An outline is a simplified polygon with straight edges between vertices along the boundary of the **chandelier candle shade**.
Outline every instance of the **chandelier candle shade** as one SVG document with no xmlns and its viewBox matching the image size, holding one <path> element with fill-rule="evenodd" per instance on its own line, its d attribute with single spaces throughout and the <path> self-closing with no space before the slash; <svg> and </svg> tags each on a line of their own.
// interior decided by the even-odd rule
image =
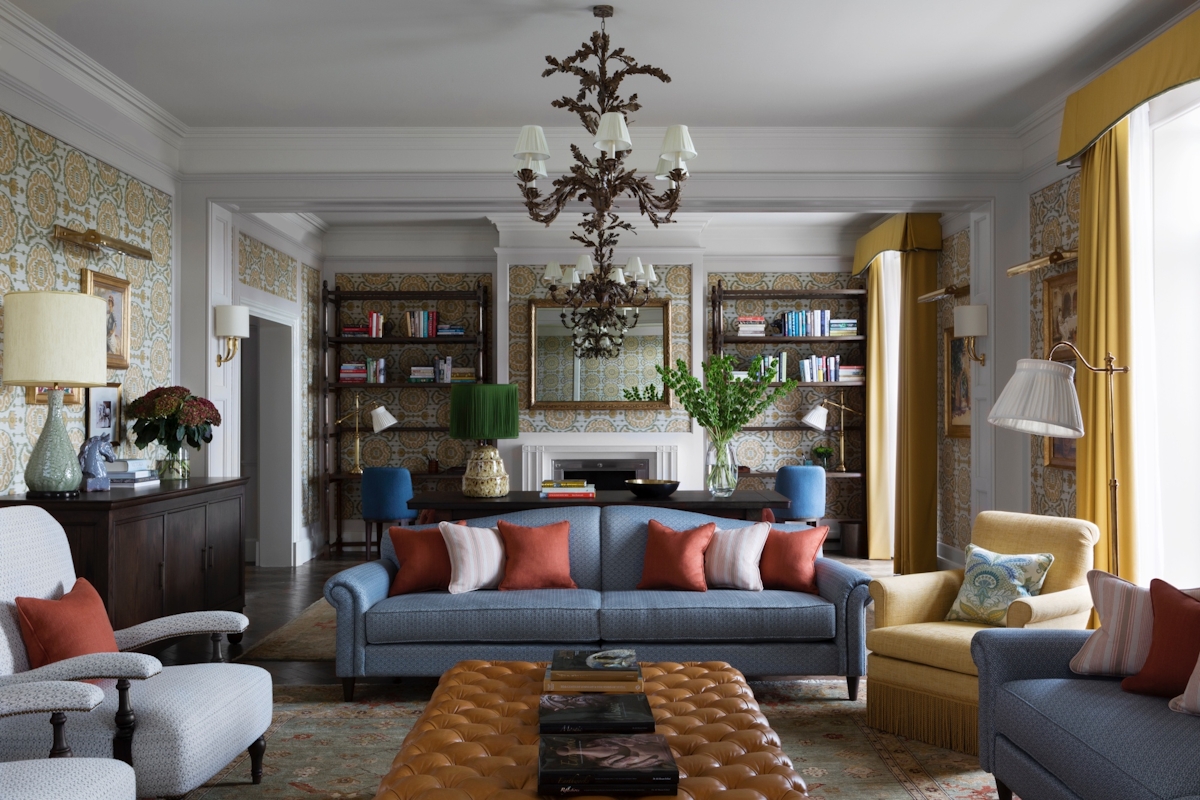
<svg viewBox="0 0 1200 800">
<path fill-rule="evenodd" d="M 625 115 L 640 109 L 636 93 L 625 99 L 618 94 L 622 81 L 630 75 L 649 75 L 669 84 L 671 78 L 659 68 L 639 64 L 621 48 L 613 49 L 603 21 L 614 15 L 611 5 L 593 6 L 593 15 L 601 20 L 601 28 L 574 54 L 561 59 L 547 55 L 543 78 L 560 73 L 577 76 L 581 84 L 577 95 L 557 98 L 550 105 L 573 112 L 593 139 L 596 156 L 590 159 L 577 145 L 570 146 L 574 161 L 568 174 L 555 178 L 552 191 L 543 197 L 535 181 L 546 174 L 541 165 L 551 156 L 541 126 L 523 126 L 513 155 L 518 161 L 522 196 L 531 219 L 549 225 L 571 201 L 585 201 L 591 206 L 571 237 L 593 251 L 580 257 L 575 269 L 562 269 L 560 275 L 548 264 L 543 277 L 549 284 L 550 298 L 563 306 L 562 323 L 572 334 L 574 352 L 578 358 L 614 358 L 619 355 L 627 332 L 638 323 L 639 309 L 646 304 L 656 277 L 651 267 L 632 260 L 624 270 L 614 266 L 613 257 L 620 231 L 636 231 L 613 211 L 618 198 L 624 194 L 636 200 L 640 212 L 656 227 L 670 222 L 680 206 L 681 188 L 689 173 L 685 163 L 697 155 L 686 125 L 668 127 L 652 177 L 669 182 L 667 190 L 656 194 L 650 181 L 624 163 L 633 146 Z M 594 57 L 597 66 L 592 71 L 582 66 Z"/>
<path fill-rule="evenodd" d="M 98 387 L 106 385 L 107 310 L 103 299 L 88 294 L 47 291 L 9 292 L 4 297 L 4 345 L 3 384 L 13 386 L 48 388 L 49 401 L 45 425 L 38 436 L 24 473 L 28 498 L 68 498 L 78 496 L 82 473 L 63 418 L 63 387 Z"/>
<path fill-rule="evenodd" d="M 468 459 L 462 483 L 463 495 L 469 497 L 503 497 L 509 493 L 509 477 L 496 447 L 487 444 L 487 440 L 515 438 L 519 435 L 518 393 L 516 384 L 476 384 L 452 385 L 450 396 L 450 436 L 455 439 L 476 440 L 477 446 Z"/>
</svg>

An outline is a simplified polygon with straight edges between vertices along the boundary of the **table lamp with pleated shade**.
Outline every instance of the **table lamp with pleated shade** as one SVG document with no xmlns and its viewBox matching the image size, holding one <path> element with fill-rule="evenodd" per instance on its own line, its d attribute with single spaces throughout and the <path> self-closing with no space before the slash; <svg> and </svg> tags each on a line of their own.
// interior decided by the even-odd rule
<svg viewBox="0 0 1200 800">
<path fill-rule="evenodd" d="M 509 493 L 509 478 L 497 449 L 485 443 L 494 439 L 516 438 L 519 434 L 519 419 L 517 386 L 513 384 L 475 384 L 452 385 L 450 397 L 450 434 L 452 438 L 474 440 L 479 443 L 469 457 L 462 483 L 463 495 L 470 497 L 503 497 Z"/>
<path fill-rule="evenodd" d="M 38 436 L 25 470 L 25 480 L 30 498 L 70 498 L 78 495 L 82 472 L 63 419 L 63 388 L 105 386 L 107 382 L 107 309 L 104 300 L 95 296 L 73 292 L 32 291 L 7 293 L 4 298 L 3 381 L 4 385 L 48 388 L 48 411 L 45 425 Z"/>
<path fill-rule="evenodd" d="M 1036 359 L 1019 359 L 1014 374 L 1001 393 L 987 417 L 990 424 L 1026 433 L 1061 438 L 1081 438 L 1084 432 L 1081 410 L 1074 382 L 1075 369 L 1067 364 L 1055 361 Z"/>
</svg>

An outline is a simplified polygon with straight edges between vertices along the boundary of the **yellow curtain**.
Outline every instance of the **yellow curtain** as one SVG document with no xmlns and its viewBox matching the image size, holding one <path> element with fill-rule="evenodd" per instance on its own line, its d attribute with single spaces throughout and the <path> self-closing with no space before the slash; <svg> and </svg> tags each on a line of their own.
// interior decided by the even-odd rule
<svg viewBox="0 0 1200 800">
<path fill-rule="evenodd" d="M 1114 354 L 1117 366 L 1132 366 L 1130 222 L 1129 197 L 1129 123 L 1126 118 L 1106 133 L 1082 157 L 1079 243 L 1079 308 L 1078 347 L 1091 364 L 1101 366 L 1108 351 Z M 1076 378 L 1086 435 L 1077 444 L 1077 516 L 1097 523 L 1102 535 L 1094 556 L 1097 569 L 1110 570 L 1110 515 L 1107 424 L 1108 420 L 1107 375 L 1085 371 Z M 1120 575 L 1131 580 L 1135 574 L 1136 542 L 1134 503 L 1132 381 L 1137 373 L 1114 376 L 1119 523 L 1118 548 Z"/>
<path fill-rule="evenodd" d="M 887 392 L 882 377 L 886 371 L 883 268 L 876 258 L 867 271 L 867 373 L 868 377 L 865 422 L 868 433 L 866 459 L 867 467 L 866 498 L 870 512 L 867 517 L 868 559 L 889 559 L 892 553 L 893 517 L 893 493 L 889 484 L 896 465 L 888 462 L 889 451 L 883 436 L 876 434 L 887 426 Z"/>
<path fill-rule="evenodd" d="M 1081 155 L 1107 131 L 1137 107 L 1172 88 L 1200 79 L 1200 12 L 1194 12 L 1068 97 L 1060 135 L 1059 163 L 1070 161 Z"/>
<path fill-rule="evenodd" d="M 940 250 L 942 245 L 939 213 L 904 213 L 891 216 L 858 239 L 856 245 L 852 273 L 857 274 L 864 270 L 880 253 L 887 251 L 905 251 L 921 249 Z"/>
<path fill-rule="evenodd" d="M 927 249 L 901 253 L 901 320 L 895 543 L 895 571 L 900 574 L 937 570 L 937 412 L 936 355 L 938 346 L 936 304 L 916 302 L 918 297 L 937 288 L 937 253 Z"/>
</svg>

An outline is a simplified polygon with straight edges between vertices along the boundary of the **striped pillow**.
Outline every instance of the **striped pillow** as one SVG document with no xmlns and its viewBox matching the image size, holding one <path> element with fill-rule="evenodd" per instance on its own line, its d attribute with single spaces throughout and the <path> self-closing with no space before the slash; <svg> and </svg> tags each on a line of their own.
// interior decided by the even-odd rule
<svg viewBox="0 0 1200 800">
<path fill-rule="evenodd" d="M 711 588 L 729 588 L 753 591 L 763 591 L 763 584 L 759 568 L 760 559 L 770 531 L 770 523 L 760 522 L 744 528 L 716 530 L 704 556 L 706 584 Z"/>
<path fill-rule="evenodd" d="M 446 544 L 451 564 L 451 579 L 447 590 L 452 594 L 464 593 L 482 589 L 497 589 L 504 575 L 505 569 L 505 556 L 502 541 L 496 528 L 479 528 L 445 522 L 440 522 L 439 529 Z"/>
<path fill-rule="evenodd" d="M 1200 716 L 1200 659 L 1197 664 L 1191 675 L 1184 693 L 1171 700 L 1169 706 L 1173 711 Z"/>
<path fill-rule="evenodd" d="M 1137 674 L 1144 665 L 1151 645 L 1153 626 L 1153 611 L 1149 590 L 1102 571 L 1090 570 L 1087 577 L 1094 606 L 1100 619 L 1101 627 L 1092 634 L 1070 663 L 1071 670 L 1078 674 L 1116 676 L 1124 677 Z M 1189 589 L 1184 594 L 1200 599 L 1200 589 Z"/>
</svg>

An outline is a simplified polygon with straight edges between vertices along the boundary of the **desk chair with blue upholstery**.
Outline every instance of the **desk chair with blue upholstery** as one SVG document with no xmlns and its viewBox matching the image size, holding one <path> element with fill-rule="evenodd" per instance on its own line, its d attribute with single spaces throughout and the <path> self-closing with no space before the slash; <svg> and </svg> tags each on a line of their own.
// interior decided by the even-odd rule
<svg viewBox="0 0 1200 800">
<path fill-rule="evenodd" d="M 370 560 L 373 539 L 375 539 L 380 559 L 382 556 L 382 539 L 385 526 L 398 521 L 411 521 L 417 518 L 418 512 L 409 508 L 407 504 L 414 495 L 410 471 L 403 468 L 364 468 L 361 485 L 362 515 L 365 525 L 365 560 Z M 372 523 L 377 531 L 377 536 L 372 536 Z"/>
<path fill-rule="evenodd" d="M 775 510 L 774 515 L 780 521 L 793 520 L 806 521 L 816 526 L 825 515 L 826 509 L 826 470 L 818 466 L 783 466 L 777 472 L 774 490 L 786 496 L 791 502 L 790 508 Z"/>
</svg>

